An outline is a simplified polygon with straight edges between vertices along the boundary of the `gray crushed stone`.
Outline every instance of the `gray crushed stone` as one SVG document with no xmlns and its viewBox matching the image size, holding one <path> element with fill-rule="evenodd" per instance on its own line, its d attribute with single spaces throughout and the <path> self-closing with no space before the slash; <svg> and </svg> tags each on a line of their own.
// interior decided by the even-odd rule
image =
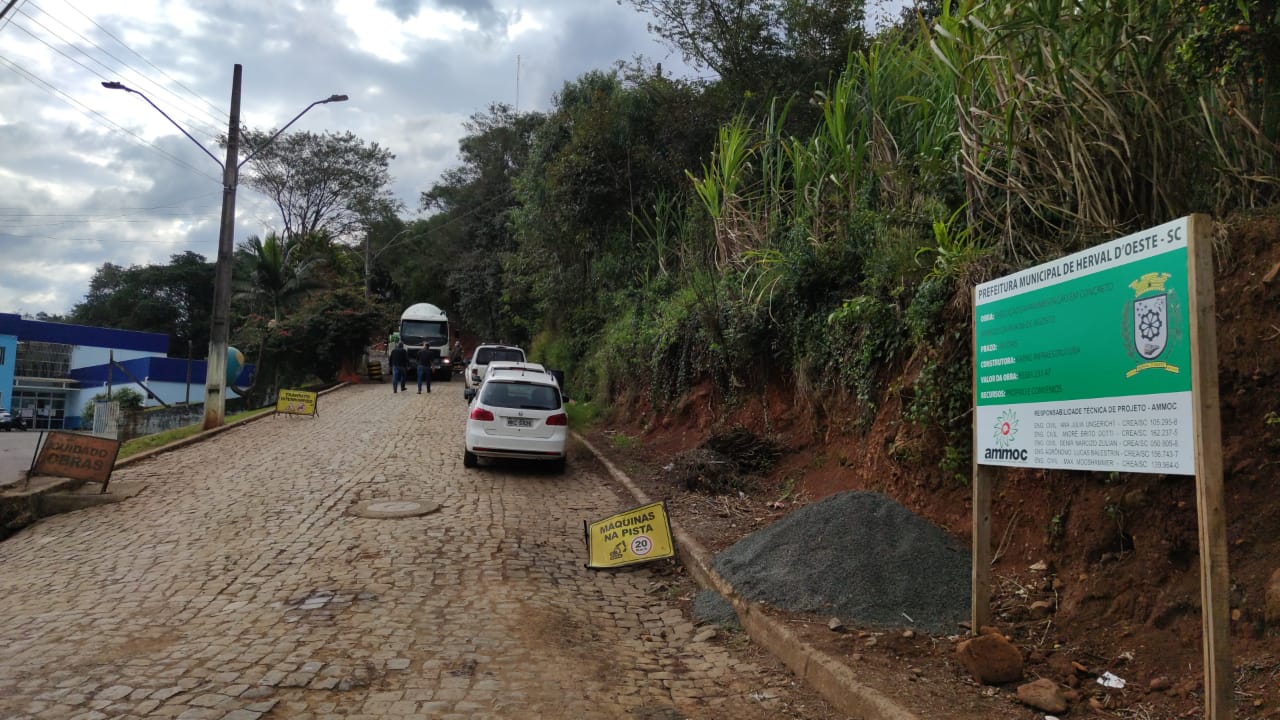
<svg viewBox="0 0 1280 720">
<path fill-rule="evenodd" d="M 789 611 L 833 615 L 852 625 L 882 628 L 910 627 L 934 634 L 952 634 L 969 613 L 971 560 L 969 550 L 946 532 L 881 493 L 852 491 L 837 494 L 806 506 L 748 536 L 716 556 L 712 566 L 746 599 L 764 602 Z"/>
<path fill-rule="evenodd" d="M 702 624 L 713 624 L 728 628 L 740 628 L 739 622 L 735 611 L 730 601 L 719 593 L 713 590 L 702 590 L 695 595 L 692 605 L 692 613 L 696 621 Z"/>
</svg>

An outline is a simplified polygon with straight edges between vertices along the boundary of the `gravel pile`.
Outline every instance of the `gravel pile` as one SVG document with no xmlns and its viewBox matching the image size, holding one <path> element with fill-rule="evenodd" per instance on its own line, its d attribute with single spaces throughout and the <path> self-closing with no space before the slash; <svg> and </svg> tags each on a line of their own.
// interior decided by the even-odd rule
<svg viewBox="0 0 1280 720">
<path fill-rule="evenodd" d="M 702 624 L 715 624 L 730 628 L 740 628 L 736 612 L 729 600 L 714 590 L 703 590 L 695 595 L 692 605 L 692 614 L 697 621 Z"/>
<path fill-rule="evenodd" d="M 970 599 L 970 551 L 946 532 L 882 494 L 856 491 L 837 494 L 804 507 L 719 553 L 712 566 L 747 599 L 765 602 L 786 610 L 834 616 L 851 625 L 875 627 L 910 627 L 934 634 L 956 633 L 958 622 L 968 618 Z"/>
</svg>

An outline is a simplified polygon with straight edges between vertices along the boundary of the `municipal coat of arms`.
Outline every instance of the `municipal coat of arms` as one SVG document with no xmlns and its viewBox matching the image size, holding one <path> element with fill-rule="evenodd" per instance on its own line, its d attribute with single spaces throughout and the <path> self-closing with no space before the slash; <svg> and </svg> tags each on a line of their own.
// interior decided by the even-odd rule
<svg viewBox="0 0 1280 720">
<path fill-rule="evenodd" d="M 1127 305 L 1123 327 L 1127 351 L 1137 364 L 1125 374 L 1128 378 L 1146 370 L 1157 369 L 1176 374 L 1180 372 L 1179 368 L 1161 360 L 1172 341 L 1179 339 L 1171 328 L 1180 327 L 1181 308 L 1172 290 L 1166 288 L 1170 273 L 1146 273 L 1128 285 L 1136 295 Z"/>
</svg>

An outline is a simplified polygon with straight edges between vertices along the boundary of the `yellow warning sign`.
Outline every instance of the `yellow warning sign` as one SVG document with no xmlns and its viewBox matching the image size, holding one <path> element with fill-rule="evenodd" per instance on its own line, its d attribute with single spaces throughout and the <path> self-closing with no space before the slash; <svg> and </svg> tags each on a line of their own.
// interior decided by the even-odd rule
<svg viewBox="0 0 1280 720">
<path fill-rule="evenodd" d="M 304 415 L 316 415 L 317 405 L 317 393 L 295 390 L 282 389 L 279 394 L 275 412 L 280 413 Z"/>
<path fill-rule="evenodd" d="M 594 568 L 616 567 L 670 557 L 674 556 L 674 546 L 665 503 L 658 502 L 624 511 L 596 522 L 584 525 L 589 558 L 587 567 Z"/>
</svg>

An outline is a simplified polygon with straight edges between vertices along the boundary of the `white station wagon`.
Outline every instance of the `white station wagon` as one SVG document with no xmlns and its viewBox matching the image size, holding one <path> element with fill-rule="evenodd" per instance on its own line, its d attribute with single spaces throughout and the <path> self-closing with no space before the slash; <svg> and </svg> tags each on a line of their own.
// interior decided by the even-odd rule
<svg viewBox="0 0 1280 720">
<path fill-rule="evenodd" d="M 520 369 L 507 370 L 494 368 L 486 374 L 478 391 L 469 388 L 463 392 L 470 401 L 464 444 L 464 467 L 477 467 L 479 458 L 506 458 L 548 461 L 557 472 L 562 472 L 565 466 L 568 419 L 563 407 L 561 391 L 554 377 L 546 373 Z"/>
</svg>

